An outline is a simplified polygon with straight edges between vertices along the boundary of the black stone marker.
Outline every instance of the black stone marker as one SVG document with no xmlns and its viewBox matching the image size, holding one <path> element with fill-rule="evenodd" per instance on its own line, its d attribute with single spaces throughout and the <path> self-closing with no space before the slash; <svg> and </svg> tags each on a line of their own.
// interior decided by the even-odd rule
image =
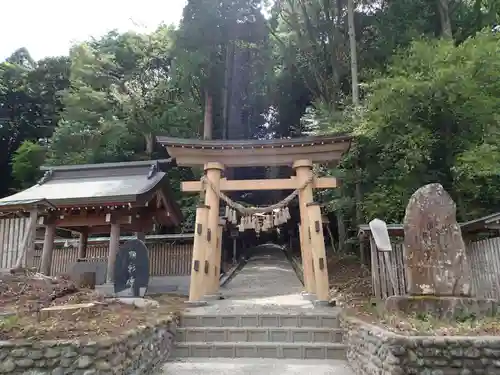
<svg viewBox="0 0 500 375">
<path fill-rule="evenodd" d="M 148 250 L 145 244 L 141 240 L 136 239 L 125 242 L 120 248 L 117 254 L 114 269 L 114 291 L 117 296 L 126 297 L 144 297 L 147 290 L 149 279 L 149 263 Z"/>
</svg>

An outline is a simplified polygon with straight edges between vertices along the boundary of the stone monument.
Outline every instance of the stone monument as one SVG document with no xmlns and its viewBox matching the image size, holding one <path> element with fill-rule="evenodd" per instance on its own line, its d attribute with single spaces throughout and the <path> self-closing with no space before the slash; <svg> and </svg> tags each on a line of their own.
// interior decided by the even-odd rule
<svg viewBox="0 0 500 375">
<path fill-rule="evenodd" d="M 404 244 L 407 272 L 407 295 L 389 297 L 386 302 L 387 310 L 399 310 L 409 313 L 417 311 L 423 313 L 429 313 L 441 318 L 452 318 L 458 314 L 471 313 L 478 315 L 490 314 L 494 309 L 493 301 L 471 298 L 471 275 L 467 258 L 466 249 L 459 224 L 456 219 L 456 206 L 453 200 L 440 184 L 434 183 L 419 188 L 411 197 L 407 206 L 404 221 Z"/>
<path fill-rule="evenodd" d="M 125 242 L 120 248 L 116 257 L 114 272 L 114 292 L 117 297 L 144 297 L 149 283 L 149 264 L 148 249 L 141 240 L 135 239 Z"/>
<path fill-rule="evenodd" d="M 466 254 L 466 249 L 459 224 L 456 219 L 456 207 L 453 200 L 440 184 L 435 184 L 424 185 L 412 195 L 407 206 L 404 221 L 404 242 L 408 271 L 408 294 L 414 295 L 465 296 L 469 296 L 471 288 L 470 272 Z"/>
</svg>

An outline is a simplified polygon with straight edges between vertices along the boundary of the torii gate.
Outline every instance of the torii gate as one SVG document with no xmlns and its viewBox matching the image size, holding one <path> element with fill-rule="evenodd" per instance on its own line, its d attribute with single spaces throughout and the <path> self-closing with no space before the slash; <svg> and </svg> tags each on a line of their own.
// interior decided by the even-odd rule
<svg viewBox="0 0 500 375">
<path fill-rule="evenodd" d="M 204 204 L 197 207 L 189 301 L 193 303 L 202 303 L 207 297 L 218 294 L 221 253 L 221 240 L 222 230 L 219 215 L 219 197 L 217 191 L 224 192 L 254 190 L 293 190 L 303 187 L 299 192 L 300 222 L 299 229 L 305 288 L 309 298 L 313 297 L 320 301 L 328 301 L 329 290 L 321 212 L 319 205 L 313 201 L 313 189 L 329 189 L 338 187 L 336 179 L 331 177 L 323 178 L 314 177 L 312 171 L 314 163 L 338 164 L 342 154 L 350 148 L 351 136 L 329 136 L 272 140 L 243 140 L 239 141 L 221 140 L 199 140 L 174 138 L 159 136 L 156 140 L 166 148 L 170 156 L 176 160 L 178 166 L 197 167 L 204 166 L 205 176 L 212 187 L 207 187 L 200 181 L 182 182 L 182 192 L 201 192 L 205 189 Z M 289 179 L 228 180 L 222 177 L 222 173 L 226 167 L 256 167 L 259 166 L 291 166 L 296 174 Z"/>
</svg>

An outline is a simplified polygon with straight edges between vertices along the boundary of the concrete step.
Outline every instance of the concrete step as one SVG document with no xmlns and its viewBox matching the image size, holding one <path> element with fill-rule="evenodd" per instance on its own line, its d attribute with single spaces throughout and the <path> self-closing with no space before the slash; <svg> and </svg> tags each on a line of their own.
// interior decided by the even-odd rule
<svg viewBox="0 0 500 375">
<path fill-rule="evenodd" d="M 316 360 L 312 361 L 306 360 L 284 359 L 240 358 L 242 359 L 224 358 L 195 358 L 178 360 L 165 363 L 160 370 L 159 375 L 232 375 L 340 375 L 354 375 L 354 373 L 349 367 L 346 361 L 338 360 Z"/>
<path fill-rule="evenodd" d="M 246 342 L 192 342 L 188 343 L 177 343 L 172 357 L 173 360 L 180 358 L 261 358 L 294 359 L 346 359 L 346 350 L 344 344 L 334 343 L 279 343 L 257 342 L 248 343 Z"/>
<path fill-rule="evenodd" d="M 319 328 L 297 327 L 264 328 L 222 327 L 192 327 L 188 328 L 178 328 L 176 334 L 176 342 L 262 342 L 311 343 L 338 343 L 342 342 L 343 334 L 343 330 L 338 328 Z"/>
<path fill-rule="evenodd" d="M 262 314 L 264 313 L 252 314 L 216 315 L 203 315 L 186 313 L 181 316 L 180 327 L 186 328 L 195 327 L 253 327 L 272 328 L 281 327 L 337 328 L 341 327 L 339 317 L 335 314 L 298 314 L 278 313 Z"/>
</svg>

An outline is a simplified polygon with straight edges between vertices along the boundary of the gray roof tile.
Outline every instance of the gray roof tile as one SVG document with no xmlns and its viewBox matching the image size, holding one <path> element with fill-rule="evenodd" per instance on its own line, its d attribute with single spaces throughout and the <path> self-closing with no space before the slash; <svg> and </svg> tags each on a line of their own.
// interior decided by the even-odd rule
<svg viewBox="0 0 500 375">
<path fill-rule="evenodd" d="M 0 199 L 0 210 L 10 206 L 25 204 L 35 204 L 39 201 L 46 201 L 53 206 L 86 205 L 112 203 L 134 203 L 144 195 L 154 191 L 157 186 L 168 184 L 166 173 L 160 169 L 162 164 L 166 164 L 166 161 L 150 161 L 146 162 L 116 163 L 75 166 L 42 167 L 45 171 L 52 171 L 47 175 L 47 179 L 25 190 L 10 196 Z M 158 169 L 149 179 L 148 175 L 153 164 L 157 165 Z"/>
</svg>

